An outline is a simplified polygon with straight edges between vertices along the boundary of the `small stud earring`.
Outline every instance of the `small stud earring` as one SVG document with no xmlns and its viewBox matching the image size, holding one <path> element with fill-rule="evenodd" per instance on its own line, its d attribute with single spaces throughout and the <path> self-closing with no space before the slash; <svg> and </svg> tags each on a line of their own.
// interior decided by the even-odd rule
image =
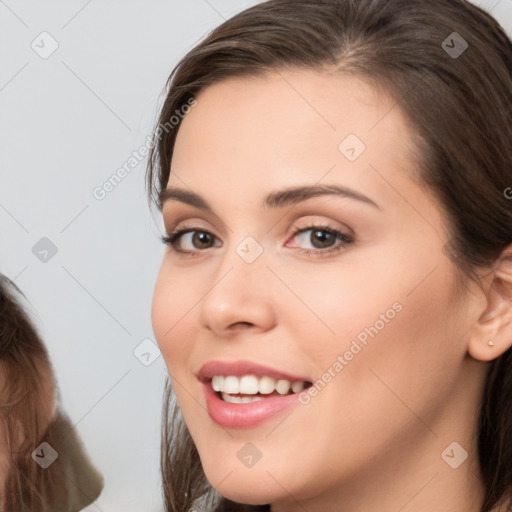
<svg viewBox="0 0 512 512">
<path fill-rule="evenodd" d="M 493 340 L 489 340 L 488 344 L 489 344 L 490 347 L 494 347 L 494 342 Z"/>
</svg>

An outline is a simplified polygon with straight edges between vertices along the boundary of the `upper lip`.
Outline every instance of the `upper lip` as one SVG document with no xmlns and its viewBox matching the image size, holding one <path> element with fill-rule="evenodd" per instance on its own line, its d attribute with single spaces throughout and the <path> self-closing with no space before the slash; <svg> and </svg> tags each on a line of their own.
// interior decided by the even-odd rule
<svg viewBox="0 0 512 512">
<path fill-rule="evenodd" d="M 214 361 L 206 362 L 200 369 L 198 373 L 198 378 L 203 381 L 211 380 L 215 376 L 235 376 L 240 377 L 245 375 L 266 376 L 270 376 L 277 380 L 283 379 L 291 382 L 298 381 L 311 382 L 309 379 L 302 376 L 293 375 L 289 373 L 251 361 L 245 360 L 241 360 L 229 362 L 225 361 Z"/>
</svg>

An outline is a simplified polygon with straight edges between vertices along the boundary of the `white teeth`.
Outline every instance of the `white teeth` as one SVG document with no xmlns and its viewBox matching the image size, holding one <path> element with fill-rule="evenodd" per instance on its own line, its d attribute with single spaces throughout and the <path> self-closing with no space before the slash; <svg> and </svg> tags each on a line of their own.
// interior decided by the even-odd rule
<svg viewBox="0 0 512 512">
<path fill-rule="evenodd" d="M 291 387 L 291 382 L 287 380 L 282 379 L 277 381 L 276 385 L 276 389 L 279 394 L 284 395 L 288 393 Z"/>
<path fill-rule="evenodd" d="M 240 380 L 240 394 L 257 394 L 259 391 L 259 382 L 257 376 L 248 375 L 250 376 L 243 376 Z"/>
<path fill-rule="evenodd" d="M 232 403 L 241 404 L 246 403 L 250 403 L 259 401 L 264 400 L 264 398 L 260 396 L 248 397 L 244 397 L 232 396 L 226 393 L 222 393 L 222 399 L 227 402 Z"/>
<path fill-rule="evenodd" d="M 291 388 L 293 393 L 297 393 L 303 390 L 305 386 L 304 382 L 300 381 L 295 381 L 294 383 L 293 381 Z"/>
<path fill-rule="evenodd" d="M 265 376 L 260 378 L 259 383 L 259 392 L 262 394 L 268 394 L 272 393 L 275 389 L 276 380 L 271 377 L 270 377 Z"/>
<path fill-rule="evenodd" d="M 224 378 L 223 376 L 214 376 L 212 379 L 212 385 L 213 389 L 217 392 L 219 392 L 223 386 Z"/>
<path fill-rule="evenodd" d="M 291 381 L 284 379 L 277 380 L 268 376 L 259 377 L 252 375 L 246 375 L 241 377 L 231 376 L 223 376 L 219 375 L 213 377 L 211 383 L 213 389 L 217 392 L 221 392 L 223 396 L 235 395 L 239 394 L 246 395 L 268 395 L 276 391 L 281 395 L 286 395 L 291 391 L 295 393 L 302 391 L 305 387 L 305 382 L 301 381 Z M 250 403 L 237 400 L 245 400 L 256 401 L 251 397 L 235 397 L 231 396 L 229 401 L 232 403 Z M 261 397 L 253 397 L 255 398 L 262 399 Z"/>
<path fill-rule="evenodd" d="M 233 376 L 227 376 L 224 380 L 223 385 L 221 389 L 224 393 L 232 394 L 236 394 L 240 393 L 240 381 L 237 377 Z"/>
</svg>

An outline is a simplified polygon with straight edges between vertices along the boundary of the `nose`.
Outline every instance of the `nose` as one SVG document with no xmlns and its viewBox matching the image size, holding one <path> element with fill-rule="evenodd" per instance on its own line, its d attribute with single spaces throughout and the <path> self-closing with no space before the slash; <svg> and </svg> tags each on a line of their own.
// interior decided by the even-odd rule
<svg viewBox="0 0 512 512">
<path fill-rule="evenodd" d="M 251 263 L 244 261 L 235 251 L 224 257 L 218 268 L 209 290 L 200 303 L 201 324 L 208 330 L 221 337 L 228 337 L 244 331 L 265 332 L 273 328 L 276 324 L 276 313 L 271 289 L 269 287 L 269 274 L 262 257 Z"/>
</svg>

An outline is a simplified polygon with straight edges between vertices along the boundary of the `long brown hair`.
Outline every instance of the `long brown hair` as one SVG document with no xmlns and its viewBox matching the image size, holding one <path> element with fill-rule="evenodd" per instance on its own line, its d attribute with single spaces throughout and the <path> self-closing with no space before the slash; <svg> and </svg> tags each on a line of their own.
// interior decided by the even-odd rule
<svg viewBox="0 0 512 512">
<path fill-rule="evenodd" d="M 269 0 L 244 11 L 225 22 L 188 53 L 176 66 L 169 78 L 167 93 L 154 134 L 147 175 L 148 198 L 161 209 L 159 194 L 167 185 L 179 123 L 168 130 L 170 118 L 205 87 L 233 76 L 255 76 L 289 67 L 316 70 L 336 66 L 340 72 L 357 76 L 386 91 L 412 123 L 417 150 L 418 180 L 439 202 L 451 230 L 446 249 L 463 286 L 470 279 L 478 282 L 477 268 L 492 269 L 504 248 L 512 242 L 512 201 L 503 193 L 512 183 L 512 43 L 495 19 L 485 11 L 464 0 Z M 490 364 L 479 421 L 479 460 L 486 492 L 481 512 L 487 512 L 510 496 L 512 487 L 512 353 L 508 351 Z M 169 383 L 164 398 L 161 459 L 164 493 L 168 512 L 187 512 L 198 498 L 215 494 L 207 483 L 194 443 L 181 419 Z M 218 511 L 256 511 L 259 507 L 240 505 L 221 499 Z M 462 39 L 468 44 L 465 52 Z"/>
<path fill-rule="evenodd" d="M 1 406 L 0 410 L 1 430 L 3 437 L 2 452 L 7 455 L 8 475 L 3 489 L 5 510 L 40 510 L 45 498 L 44 491 L 38 483 L 43 475 L 29 457 L 50 422 L 42 417 L 49 417 L 52 397 L 43 392 L 42 381 L 45 376 L 42 372 L 42 368 L 49 368 L 50 364 L 47 352 L 25 311 L 20 301 L 22 294 L 18 287 L 3 274 L 0 278 L 0 364 L 2 379 Z M 54 384 L 46 382 L 46 387 L 51 389 Z"/>
<path fill-rule="evenodd" d="M 56 382 L 47 350 L 22 302 L 24 295 L 14 282 L 0 273 L 0 458 L 5 479 L 0 485 L 1 511 L 6 512 L 72 512 L 80 510 L 97 498 L 103 487 L 103 478 L 89 461 L 80 440 L 67 416 L 57 407 L 56 394 Z M 49 444 L 58 456 L 49 467 L 41 468 L 31 456 L 44 441 Z"/>
</svg>

